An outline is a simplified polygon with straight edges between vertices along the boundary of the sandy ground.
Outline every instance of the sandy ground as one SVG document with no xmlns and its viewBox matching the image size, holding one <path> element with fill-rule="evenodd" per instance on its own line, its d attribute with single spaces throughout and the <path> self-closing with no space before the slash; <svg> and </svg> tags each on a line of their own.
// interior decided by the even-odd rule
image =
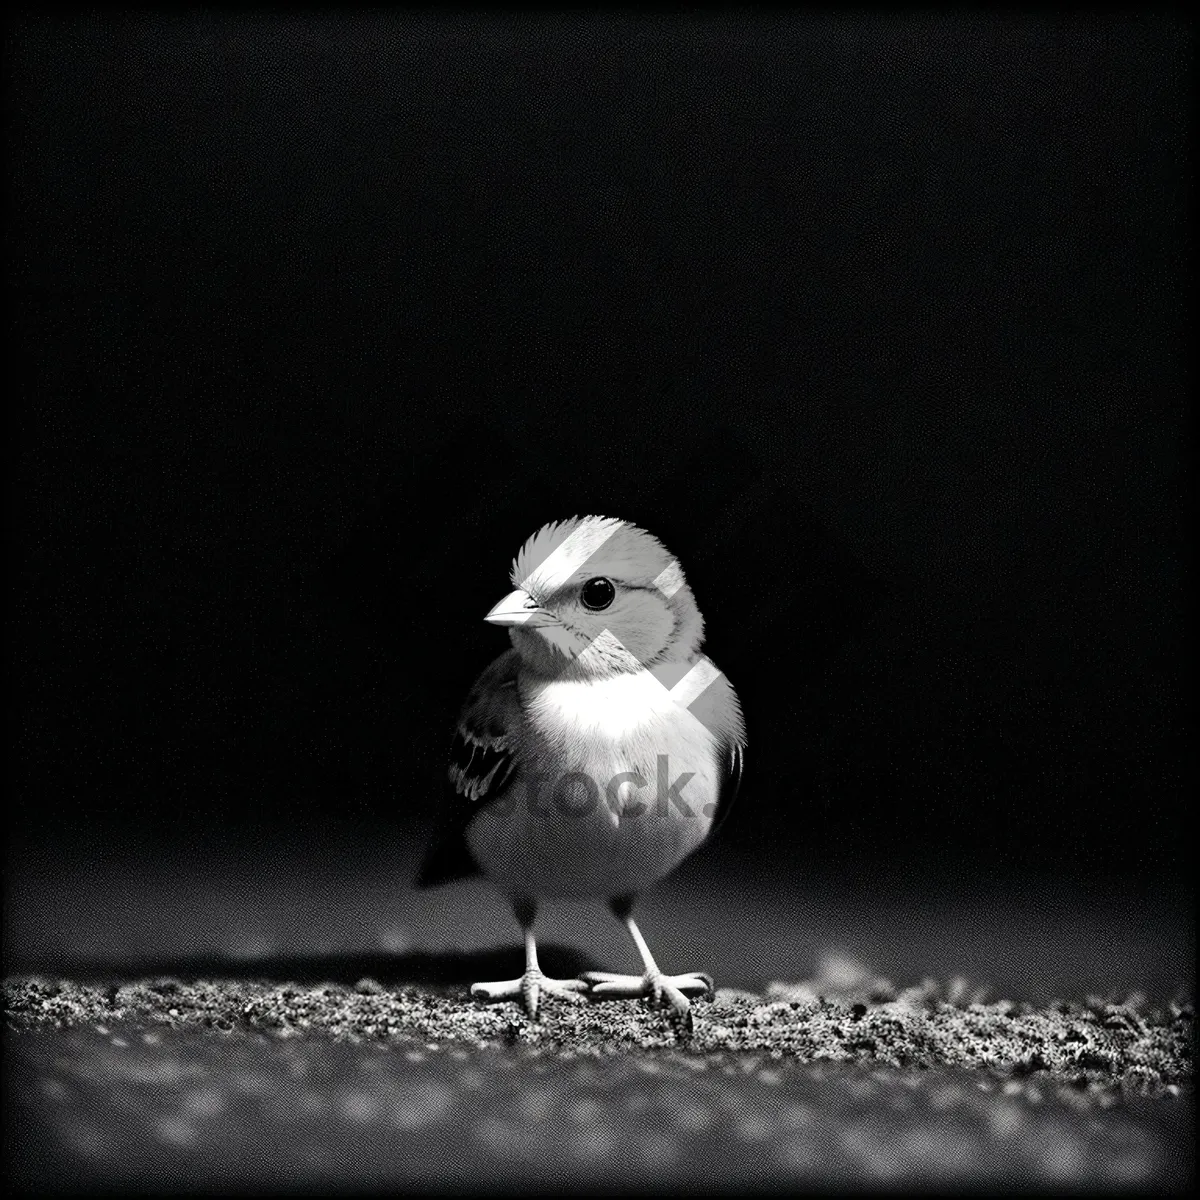
<svg viewBox="0 0 1200 1200">
<path fill-rule="evenodd" d="M 606 1187 L 634 1190 L 942 1187 L 1135 1190 L 1183 1188 L 1192 1174 L 1191 1004 L 1179 1001 L 1157 1008 L 1138 995 L 1041 1006 L 983 997 L 963 983 L 903 988 L 834 961 L 822 979 L 769 985 L 761 996 L 728 988 L 697 1004 L 692 1036 L 682 1039 L 662 1014 L 639 1002 L 550 1003 L 536 1024 L 509 1005 L 480 1007 L 455 986 L 385 986 L 373 979 L 288 985 L 262 980 L 110 979 L 84 983 L 33 977 L 10 978 L 5 985 L 9 1160 L 22 1188 L 454 1189 L 528 1191 Z"/>
<path fill-rule="evenodd" d="M 632 1000 L 578 1007 L 550 1002 L 536 1025 L 511 1006 L 484 1008 L 468 999 L 469 981 L 514 976 L 523 962 L 513 917 L 479 880 L 431 892 L 407 891 L 406 847 L 381 836 L 376 845 L 247 845 L 245 855 L 162 856 L 106 843 L 73 860 L 56 847 L 9 870 L 5 910 L 6 1163 L 21 1190 L 274 1191 L 671 1192 L 912 1189 L 1161 1191 L 1182 1188 L 1192 1175 L 1192 908 L 1181 895 L 1011 880 L 884 878 L 877 870 L 763 881 L 754 866 L 699 855 L 640 901 L 641 923 L 665 968 L 710 970 L 720 986 L 713 1002 L 697 1002 L 691 1041 L 679 1042 L 664 1015 Z M 542 964 L 552 975 L 634 967 L 637 959 L 617 923 L 595 906 L 549 907 L 539 919 Z"/>
</svg>

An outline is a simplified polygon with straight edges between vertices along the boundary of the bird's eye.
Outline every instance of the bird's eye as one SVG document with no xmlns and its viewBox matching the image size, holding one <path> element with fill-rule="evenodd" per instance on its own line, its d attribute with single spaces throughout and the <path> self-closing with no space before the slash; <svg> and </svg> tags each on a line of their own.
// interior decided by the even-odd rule
<svg viewBox="0 0 1200 1200">
<path fill-rule="evenodd" d="M 609 607 L 615 598 L 616 593 L 615 588 L 611 581 L 603 577 L 596 577 L 587 581 L 583 586 L 580 594 L 583 605 L 588 609 L 594 611 L 600 611 Z"/>
</svg>

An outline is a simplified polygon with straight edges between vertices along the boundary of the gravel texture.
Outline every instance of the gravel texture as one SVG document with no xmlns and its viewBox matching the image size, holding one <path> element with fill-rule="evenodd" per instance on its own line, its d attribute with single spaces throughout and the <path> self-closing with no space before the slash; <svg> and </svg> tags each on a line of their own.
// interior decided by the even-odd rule
<svg viewBox="0 0 1200 1200">
<path fill-rule="evenodd" d="M 369 977 L 356 983 L 160 978 L 75 981 L 28 975 L 5 982 L 11 1163 L 24 1187 L 311 1188 L 533 1190 L 583 1186 L 623 1189 L 877 1187 L 1183 1188 L 1191 1174 L 1191 1003 L 1152 1006 L 1138 995 L 1042 1005 L 991 999 L 962 981 L 903 988 L 847 971 L 805 983 L 771 983 L 762 995 L 725 989 L 696 1004 L 693 1034 L 681 1039 L 661 1012 L 634 1001 L 570 1004 L 550 997 L 537 1024 L 509 1004 L 482 1008 L 455 986 L 386 986 Z"/>
<path fill-rule="evenodd" d="M 1190 1080 L 1191 1005 L 1177 1002 L 1167 1011 L 1149 1009 L 1137 995 L 1119 1003 L 1096 997 L 1085 1003 L 1059 1003 L 1045 1009 L 1006 1000 L 987 1002 L 962 981 L 945 988 L 931 982 L 899 991 L 883 979 L 842 986 L 772 983 L 764 996 L 720 988 L 711 1002 L 696 1001 L 692 1036 L 679 1034 L 666 1017 L 642 1002 L 568 1003 L 550 996 L 535 1023 L 512 1004 L 482 1006 L 463 998 L 460 989 L 388 988 L 367 977 L 350 987 L 333 983 L 302 987 L 266 982 L 163 979 L 86 984 L 31 978 L 7 981 L 5 988 L 6 1019 L 12 1028 L 96 1026 L 123 1022 L 225 1031 L 261 1031 L 283 1039 L 319 1034 L 356 1043 L 371 1040 L 400 1045 L 435 1042 L 479 1048 L 524 1045 L 576 1053 L 685 1048 L 692 1054 L 761 1054 L 778 1060 L 848 1062 L 891 1066 L 976 1068 L 1007 1078 L 1045 1077 L 1048 1081 L 1099 1094 L 1162 1095 Z"/>
</svg>

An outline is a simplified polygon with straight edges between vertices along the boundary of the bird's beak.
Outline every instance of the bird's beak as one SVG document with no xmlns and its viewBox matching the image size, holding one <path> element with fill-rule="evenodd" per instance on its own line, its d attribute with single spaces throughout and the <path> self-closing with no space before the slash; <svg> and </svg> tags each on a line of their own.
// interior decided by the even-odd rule
<svg viewBox="0 0 1200 1200">
<path fill-rule="evenodd" d="M 518 626 L 535 627 L 556 623 L 556 618 L 546 610 L 538 606 L 535 600 L 523 589 L 517 589 L 507 595 L 486 614 L 485 621 L 499 626 Z"/>
</svg>

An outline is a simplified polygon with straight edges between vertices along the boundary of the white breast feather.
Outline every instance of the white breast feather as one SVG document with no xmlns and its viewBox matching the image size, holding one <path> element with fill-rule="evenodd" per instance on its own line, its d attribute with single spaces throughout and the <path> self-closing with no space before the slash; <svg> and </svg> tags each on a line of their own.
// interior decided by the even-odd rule
<svg viewBox="0 0 1200 1200">
<path fill-rule="evenodd" d="M 526 693 L 527 724 L 520 751 L 522 766 L 514 778 L 515 801 L 509 808 L 481 813 L 468 832 L 473 852 L 491 877 L 505 890 L 541 895 L 615 895 L 638 890 L 666 874 L 704 841 L 712 822 L 721 776 L 712 735 L 652 674 L 643 671 L 600 681 L 555 681 L 538 685 Z M 594 782 L 601 802 L 581 815 L 547 801 L 558 779 L 569 772 L 583 772 Z M 541 775 L 540 804 L 528 803 L 523 792 L 533 771 Z M 668 787 L 688 775 L 672 802 L 660 791 L 660 779 Z M 625 772 L 641 776 L 642 784 L 617 782 Z"/>
</svg>

